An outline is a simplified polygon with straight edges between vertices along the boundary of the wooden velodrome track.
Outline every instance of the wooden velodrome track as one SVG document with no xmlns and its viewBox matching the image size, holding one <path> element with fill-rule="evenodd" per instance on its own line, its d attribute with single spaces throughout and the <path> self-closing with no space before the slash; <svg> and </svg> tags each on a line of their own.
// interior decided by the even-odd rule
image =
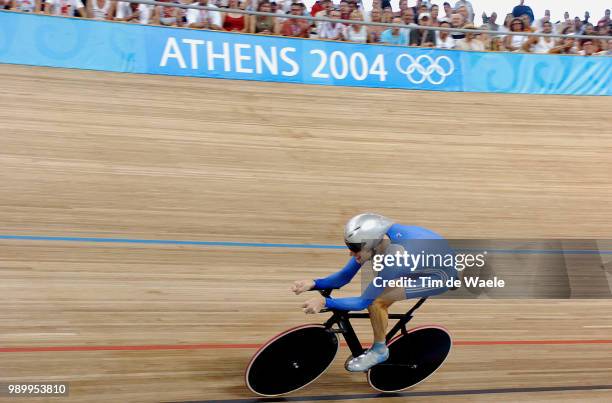
<svg viewBox="0 0 612 403">
<path fill-rule="evenodd" d="M 340 245 L 344 220 L 367 209 L 383 213 L 401 222 L 431 227 L 451 238 L 610 237 L 612 225 L 611 98 L 415 92 L 118 74 L 2 65 L 0 157 L 0 250 L 0 382 L 69 381 L 71 396 L 47 401 L 94 402 L 222 401 L 255 397 L 244 386 L 243 371 L 256 346 L 286 327 L 322 320 L 328 316 L 305 317 L 298 307 L 309 295 L 295 297 L 287 291 L 292 280 L 322 276 L 340 267 L 348 257 L 344 250 L 278 247 L 62 241 L 50 237 L 216 241 Z M 612 401 L 612 304 L 610 300 L 466 301 L 432 300 L 418 311 L 413 324 L 440 323 L 449 328 L 457 342 L 446 365 L 426 382 L 400 397 L 377 397 L 360 374 L 349 374 L 341 367 L 349 350 L 342 348 L 333 367 L 316 382 L 293 395 L 327 401 L 486 401 Z M 354 322 L 365 342 L 371 339 L 368 322 Z M 49 237 L 34 239 L 6 239 L 7 235 Z M 337 295 L 357 295 L 358 284 Z"/>
</svg>

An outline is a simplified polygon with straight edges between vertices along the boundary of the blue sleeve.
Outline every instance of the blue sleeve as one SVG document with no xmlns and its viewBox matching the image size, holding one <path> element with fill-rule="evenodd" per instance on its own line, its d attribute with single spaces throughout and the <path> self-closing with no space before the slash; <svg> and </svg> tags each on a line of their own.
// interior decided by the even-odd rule
<svg viewBox="0 0 612 403">
<path fill-rule="evenodd" d="M 335 289 L 340 288 L 349 283 L 361 267 L 354 257 L 349 260 L 349 262 L 341 270 L 325 278 L 319 279 L 315 279 L 315 290 L 330 289 Z"/>
<path fill-rule="evenodd" d="M 371 283 L 367 286 L 360 297 L 353 297 L 333 299 L 334 298 L 326 298 L 326 308 L 346 311 L 357 311 L 362 310 L 370 306 L 375 299 L 382 294 L 385 289 L 384 287 L 377 287 L 375 284 L 375 279 L 373 279 Z M 384 265 L 383 270 L 377 273 L 377 277 L 383 280 L 387 280 L 396 279 L 402 276 L 407 276 L 411 274 L 410 270 L 397 267 L 393 265 L 388 266 Z"/>
<path fill-rule="evenodd" d="M 359 311 L 365 309 L 375 300 L 361 297 L 348 297 L 346 298 L 337 298 L 339 299 L 326 298 L 326 307 L 330 309 L 340 310 L 345 311 Z"/>
<path fill-rule="evenodd" d="M 376 287 L 373 280 L 364 291 L 360 297 L 350 297 L 333 299 L 329 297 L 325 299 L 326 303 L 326 308 L 347 311 L 359 311 L 366 308 L 384 291 L 384 287 Z M 390 271 L 385 268 L 379 275 L 382 278 L 388 277 Z"/>
</svg>

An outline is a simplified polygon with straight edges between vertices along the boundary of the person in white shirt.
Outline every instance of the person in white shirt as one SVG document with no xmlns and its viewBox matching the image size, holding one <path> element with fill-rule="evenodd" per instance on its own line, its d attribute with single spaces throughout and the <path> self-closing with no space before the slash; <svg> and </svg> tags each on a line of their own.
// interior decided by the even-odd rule
<svg viewBox="0 0 612 403">
<path fill-rule="evenodd" d="M 529 37 L 524 45 L 524 49 L 531 52 L 538 53 L 549 53 L 556 45 L 555 39 L 551 37 Z M 553 26 L 551 22 L 544 22 L 543 25 L 542 33 L 548 34 L 552 33 Z"/>
<path fill-rule="evenodd" d="M 110 13 L 111 7 L 114 3 L 110 0 L 87 0 L 87 9 L 89 17 L 98 20 L 105 20 L 112 19 L 112 15 Z"/>
<path fill-rule="evenodd" d="M 328 22 L 321 22 L 318 32 L 318 37 L 322 39 L 339 40 L 343 40 L 343 35 L 346 28 L 344 24 L 340 23 Z M 341 19 L 341 14 L 339 10 L 333 9 L 330 13 L 329 18 L 334 19 Z"/>
<path fill-rule="evenodd" d="M 523 46 L 528 38 L 523 35 L 506 35 L 503 41 L 505 49 L 509 51 L 515 52 L 519 52 L 523 50 Z M 525 32 L 525 25 L 524 21 L 520 18 L 513 18 L 510 23 L 510 32 Z"/>
<path fill-rule="evenodd" d="M 35 13 L 39 13 L 41 10 L 41 0 L 13 0 L 11 5 L 11 1 L 7 2 L 8 7 L 10 10 L 24 12 Z"/>
<path fill-rule="evenodd" d="M 343 35 L 344 36 L 344 40 L 352 42 L 367 43 L 368 34 L 366 26 L 360 24 L 354 23 L 356 24 L 350 24 L 345 27 Z M 353 11 L 350 17 L 351 20 L 356 21 L 363 21 L 363 16 L 361 12 L 357 11 Z"/>
<path fill-rule="evenodd" d="M 45 14 L 49 15 L 60 16 L 66 16 L 70 17 L 74 16 L 75 10 L 81 17 L 86 18 L 87 16 L 87 12 L 83 3 L 79 0 L 45 0 Z"/>
<path fill-rule="evenodd" d="M 222 30 L 222 18 L 220 12 L 196 9 L 188 9 L 186 17 L 187 21 L 187 26 L 190 28 L 200 28 L 218 30 Z M 212 4 L 207 0 L 199 0 L 192 4 L 205 7 L 218 8 Z"/>
<path fill-rule="evenodd" d="M 115 21 L 133 22 L 145 25 L 149 23 L 153 10 L 153 6 L 135 3 L 130 3 L 123 1 L 117 1 L 115 7 L 110 11 Z"/>
<path fill-rule="evenodd" d="M 456 43 L 455 49 L 473 51 L 485 51 L 485 46 L 483 42 L 479 39 L 478 39 L 474 33 L 466 33 L 465 38 L 457 40 Z M 466 24 L 463 29 L 475 29 L 475 26 L 472 24 Z"/>
<path fill-rule="evenodd" d="M 317 12 L 314 16 L 318 18 L 330 18 L 330 15 L 333 8 L 333 3 L 329 0 L 324 0 L 320 2 L 322 3 L 323 9 Z M 316 31 L 317 33 L 320 31 L 322 23 L 321 21 L 317 21 L 313 24 L 315 24 Z"/>
<path fill-rule="evenodd" d="M 441 49 L 453 49 L 455 46 L 455 39 L 451 35 L 449 31 L 436 31 L 436 48 Z M 445 20 L 441 20 L 439 26 L 445 28 L 452 28 L 449 22 Z"/>
</svg>

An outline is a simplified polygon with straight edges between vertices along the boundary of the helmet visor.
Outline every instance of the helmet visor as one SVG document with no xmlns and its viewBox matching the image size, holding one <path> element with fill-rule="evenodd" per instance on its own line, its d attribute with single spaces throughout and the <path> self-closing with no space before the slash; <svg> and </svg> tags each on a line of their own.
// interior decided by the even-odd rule
<svg viewBox="0 0 612 403">
<path fill-rule="evenodd" d="M 349 250 L 355 253 L 357 253 L 361 251 L 365 243 L 354 243 L 346 242 L 346 244 Z"/>
</svg>

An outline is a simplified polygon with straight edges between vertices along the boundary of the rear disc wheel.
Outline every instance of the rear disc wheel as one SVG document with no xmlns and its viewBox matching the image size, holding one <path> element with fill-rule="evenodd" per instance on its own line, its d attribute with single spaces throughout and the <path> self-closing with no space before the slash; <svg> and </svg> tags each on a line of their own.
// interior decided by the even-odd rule
<svg viewBox="0 0 612 403">
<path fill-rule="evenodd" d="M 382 392 L 397 392 L 414 386 L 431 376 L 445 361 L 450 351 L 452 344 L 452 340 L 449 333 L 441 327 L 427 326 L 411 330 L 406 334 L 402 334 L 391 340 L 388 346 L 390 355 L 388 360 L 371 368 L 367 374 L 369 384 L 375 389 Z"/>
</svg>

